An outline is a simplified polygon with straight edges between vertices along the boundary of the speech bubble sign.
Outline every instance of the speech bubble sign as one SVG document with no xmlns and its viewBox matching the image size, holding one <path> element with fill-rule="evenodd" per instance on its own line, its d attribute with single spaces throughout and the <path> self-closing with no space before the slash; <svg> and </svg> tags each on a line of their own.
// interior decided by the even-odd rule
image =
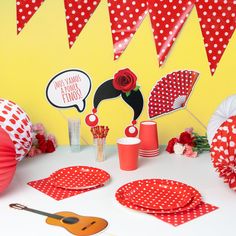
<svg viewBox="0 0 236 236">
<path fill-rule="evenodd" d="M 85 108 L 85 100 L 90 92 L 91 88 L 91 80 L 89 76 L 83 71 L 76 69 L 70 69 L 61 72 L 52 78 L 49 82 L 46 89 L 46 96 L 49 103 L 55 107 L 60 108 L 66 108 L 75 107 L 81 113 Z"/>
</svg>

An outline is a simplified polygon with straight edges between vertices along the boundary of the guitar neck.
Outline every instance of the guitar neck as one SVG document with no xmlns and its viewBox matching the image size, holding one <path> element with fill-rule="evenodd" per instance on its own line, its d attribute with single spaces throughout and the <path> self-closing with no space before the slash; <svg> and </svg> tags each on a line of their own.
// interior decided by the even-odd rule
<svg viewBox="0 0 236 236">
<path fill-rule="evenodd" d="M 52 218 L 60 220 L 64 218 L 63 216 L 58 215 L 45 212 L 33 209 L 27 207 L 22 210 L 24 210 L 34 213 L 41 215 L 42 215 Z"/>
</svg>

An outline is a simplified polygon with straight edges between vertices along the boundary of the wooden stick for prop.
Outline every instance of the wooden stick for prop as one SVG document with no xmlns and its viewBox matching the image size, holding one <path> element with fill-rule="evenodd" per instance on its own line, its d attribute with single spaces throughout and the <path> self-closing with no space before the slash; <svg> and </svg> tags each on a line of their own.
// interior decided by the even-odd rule
<svg viewBox="0 0 236 236">
<path fill-rule="evenodd" d="M 185 109 L 197 122 L 203 127 L 204 127 L 205 130 L 208 128 L 194 115 L 191 111 L 186 108 Z"/>
</svg>

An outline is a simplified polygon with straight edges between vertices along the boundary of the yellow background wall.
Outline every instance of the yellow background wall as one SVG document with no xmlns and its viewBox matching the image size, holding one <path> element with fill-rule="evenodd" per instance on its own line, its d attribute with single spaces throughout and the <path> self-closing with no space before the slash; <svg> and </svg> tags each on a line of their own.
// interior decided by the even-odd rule
<svg viewBox="0 0 236 236">
<path fill-rule="evenodd" d="M 211 75 L 195 8 L 182 30 L 171 51 L 164 66 L 159 69 L 149 17 L 146 17 L 127 49 L 118 61 L 113 61 L 113 50 L 108 11 L 107 1 L 103 0 L 71 49 L 68 48 L 67 33 L 63 0 L 47 0 L 29 22 L 20 34 L 16 36 L 16 15 L 15 0 L 0 1 L 0 97 L 15 101 L 29 114 L 33 123 L 42 122 L 45 126 L 48 132 L 55 134 L 59 144 L 68 144 L 67 123 L 65 117 L 80 115 L 82 122 L 82 136 L 89 142 L 93 141 L 89 129 L 83 122 L 85 117 L 92 109 L 93 96 L 98 86 L 104 81 L 112 78 L 113 74 L 123 67 L 130 67 L 138 77 L 138 83 L 141 87 L 145 103 L 142 115 L 137 121 L 148 119 L 147 104 L 150 92 L 157 81 L 166 74 L 179 69 L 190 69 L 200 72 L 200 76 L 187 105 L 188 109 L 196 115 L 206 126 L 211 115 L 222 100 L 229 95 L 236 93 L 236 34 L 234 34 L 223 56 L 213 77 Z M 71 68 L 80 68 L 89 74 L 92 80 L 92 89 L 88 98 L 86 108 L 83 113 L 79 113 L 74 109 L 62 110 L 58 111 L 48 103 L 45 97 L 45 89 L 48 82 L 54 75 L 63 70 Z M 110 127 L 108 138 L 108 143 L 115 143 L 116 139 L 122 136 L 125 128 L 132 120 L 133 112 L 120 98 L 108 101 L 103 101 L 99 106 L 99 113 L 100 123 Z M 171 137 L 175 136 L 185 128 L 192 126 L 199 134 L 206 131 L 183 109 L 156 119 L 159 130 L 159 139 L 162 144 L 166 143 Z"/>
</svg>

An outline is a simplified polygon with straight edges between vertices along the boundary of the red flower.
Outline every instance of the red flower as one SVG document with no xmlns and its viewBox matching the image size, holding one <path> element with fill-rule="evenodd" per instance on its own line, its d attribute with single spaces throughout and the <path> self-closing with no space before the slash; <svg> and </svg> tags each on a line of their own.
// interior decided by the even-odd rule
<svg viewBox="0 0 236 236">
<path fill-rule="evenodd" d="M 183 131 L 180 135 L 179 139 L 179 143 L 184 144 L 182 145 L 187 144 L 191 146 L 194 146 L 194 137 L 192 137 L 190 133 L 186 131 L 184 133 Z"/>
<path fill-rule="evenodd" d="M 130 70 L 128 69 L 124 69 L 119 71 L 114 75 L 113 84 L 114 88 L 123 92 L 124 93 L 130 92 L 132 90 L 136 88 L 136 83 L 137 79 L 136 75 Z"/>
<path fill-rule="evenodd" d="M 167 148 L 166 146 L 166 151 L 170 153 L 174 153 L 174 145 L 178 142 L 180 141 L 176 138 L 172 138 L 168 143 Z"/>
<path fill-rule="evenodd" d="M 55 151 L 55 148 L 53 142 L 51 140 L 47 140 L 46 145 L 47 146 L 46 149 L 46 153 L 50 153 Z"/>
</svg>

